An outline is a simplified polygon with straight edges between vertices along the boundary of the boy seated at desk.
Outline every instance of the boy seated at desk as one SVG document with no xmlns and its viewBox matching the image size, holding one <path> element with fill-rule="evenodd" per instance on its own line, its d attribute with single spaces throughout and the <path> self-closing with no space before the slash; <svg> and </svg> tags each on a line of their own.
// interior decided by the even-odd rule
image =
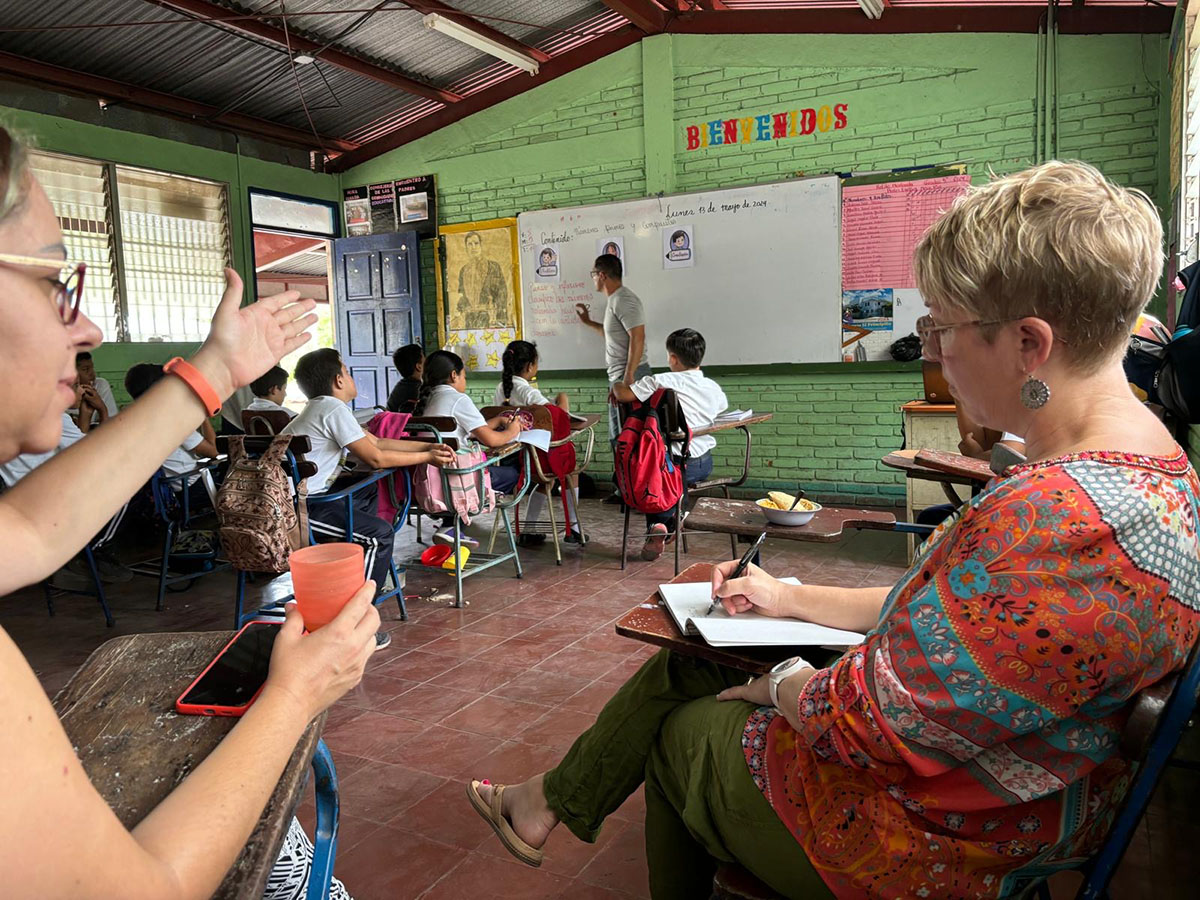
<svg viewBox="0 0 1200 900">
<path fill-rule="evenodd" d="M 716 418 L 728 408 L 727 398 L 718 384 L 705 376 L 700 368 L 706 349 L 705 338 L 694 329 L 682 328 L 671 333 L 666 340 L 669 372 L 646 376 L 629 385 L 619 382 L 612 387 L 612 398 L 619 402 L 645 401 L 658 389 L 670 389 L 675 392 L 687 424 L 694 432 L 713 425 Z M 711 452 L 717 441 L 710 434 L 692 437 L 684 470 L 685 488 L 704 480 L 711 474 L 713 467 Z M 641 556 L 648 561 L 656 560 L 662 553 L 668 538 L 673 539 L 676 527 L 675 510 L 646 515 L 647 533 Z M 680 442 L 672 442 L 671 452 L 679 456 L 683 449 Z"/>
<path fill-rule="evenodd" d="M 169 475 L 181 475 L 195 469 L 199 460 L 216 457 L 219 452 L 216 446 L 216 433 L 210 421 L 205 418 L 199 429 L 186 437 L 180 447 L 170 453 L 160 467 Z M 130 368 L 124 377 L 125 389 L 135 401 L 166 375 L 159 364 L 141 363 Z M 211 474 L 206 471 L 186 479 L 192 505 L 206 496 L 215 508 L 215 486 L 212 481 Z M 170 482 L 175 491 L 183 490 L 185 478 Z M 196 487 L 198 483 L 203 485 L 203 493 Z"/>
<path fill-rule="evenodd" d="M 372 469 L 410 466 L 425 463 L 442 466 L 452 463 L 456 455 L 444 445 L 378 438 L 361 427 L 348 404 L 357 397 L 357 386 L 336 349 L 324 348 L 304 354 L 295 367 L 295 380 L 309 400 L 302 411 L 281 433 L 309 436 L 312 450 L 305 457 L 316 466 L 316 474 L 309 479 L 309 498 L 350 486 L 363 476 L 349 476 L 338 483 L 342 462 L 348 451 Z M 348 511 L 346 502 L 309 503 L 309 522 L 317 542 L 353 541 L 364 546 L 366 575 L 375 582 L 377 592 L 383 588 L 392 556 L 394 535 L 391 525 L 376 516 L 378 491 L 374 488 L 353 494 L 354 522 L 353 534 L 347 534 Z M 381 632 L 376 641 L 381 648 L 391 640 Z"/>
<path fill-rule="evenodd" d="M 393 354 L 393 363 L 401 378 L 394 386 L 389 395 L 386 407 L 388 411 L 411 414 L 416 406 L 422 383 L 424 356 L 423 347 L 418 344 L 411 344 L 398 348 Z"/>
<path fill-rule="evenodd" d="M 286 397 L 286 388 L 288 380 L 288 372 L 277 364 L 262 376 L 251 383 L 250 387 L 255 399 L 245 407 L 245 411 L 252 412 L 258 411 L 275 412 L 284 412 L 291 418 L 295 418 L 297 414 L 282 405 Z"/>
<path fill-rule="evenodd" d="M 77 374 L 76 391 L 76 406 L 69 411 L 81 432 L 86 433 L 92 424 L 99 424 L 116 415 L 118 410 L 110 384 L 107 380 L 96 375 L 94 362 L 91 352 L 77 352 L 75 362 Z"/>
</svg>

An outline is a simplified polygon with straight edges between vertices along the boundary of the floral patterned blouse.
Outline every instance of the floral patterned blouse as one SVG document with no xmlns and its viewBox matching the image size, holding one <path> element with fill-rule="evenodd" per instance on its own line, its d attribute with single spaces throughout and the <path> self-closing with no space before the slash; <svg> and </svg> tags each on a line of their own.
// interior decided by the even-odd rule
<svg viewBox="0 0 1200 900">
<path fill-rule="evenodd" d="M 1003 898 L 1098 847 L 1128 786 L 1129 768 L 1117 748 L 1132 696 L 1183 665 L 1200 626 L 1200 553 L 1195 522 L 1200 485 L 1182 450 L 1171 459 L 1094 451 L 1013 468 L 937 529 L 884 605 L 879 622 L 860 645 L 811 678 L 799 697 L 799 732 L 772 710 L 758 709 L 747 721 L 742 744 L 752 777 L 838 898 Z"/>
</svg>

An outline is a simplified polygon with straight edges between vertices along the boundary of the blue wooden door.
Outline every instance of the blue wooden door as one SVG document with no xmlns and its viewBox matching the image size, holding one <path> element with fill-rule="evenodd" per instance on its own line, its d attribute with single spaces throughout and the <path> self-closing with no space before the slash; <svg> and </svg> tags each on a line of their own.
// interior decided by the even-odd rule
<svg viewBox="0 0 1200 900">
<path fill-rule="evenodd" d="M 384 406 L 391 388 L 399 377 L 392 364 L 391 355 L 399 346 L 422 341 L 418 239 L 415 231 L 338 239 L 333 242 L 335 336 L 337 347 L 357 384 L 358 396 L 352 405 L 356 409 Z"/>
</svg>

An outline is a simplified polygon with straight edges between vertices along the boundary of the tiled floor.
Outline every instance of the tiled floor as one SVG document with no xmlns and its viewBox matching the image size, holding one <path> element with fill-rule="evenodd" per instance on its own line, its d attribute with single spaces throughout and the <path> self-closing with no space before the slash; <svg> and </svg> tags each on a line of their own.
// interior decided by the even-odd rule
<svg viewBox="0 0 1200 900">
<path fill-rule="evenodd" d="M 673 574 L 670 556 L 650 565 L 635 558 L 624 573 L 617 566 L 621 519 L 614 509 L 588 502 L 583 511 L 594 539 L 585 552 L 565 547 L 563 566 L 555 566 L 551 548 L 523 552 L 525 578 L 513 579 L 511 568 L 498 567 L 467 582 L 467 607 L 451 609 L 446 575 L 410 575 L 411 621 L 398 622 L 394 605 L 382 611 L 393 645 L 373 658 L 364 682 L 331 710 L 325 736 L 338 765 L 342 810 L 337 872 L 358 900 L 421 898 L 436 900 L 476 897 L 599 900 L 648 896 L 640 791 L 610 819 L 596 845 L 582 844 L 561 828 L 551 836 L 543 869 L 533 870 L 514 862 L 466 803 L 462 785 L 469 776 L 515 782 L 549 767 L 653 648 L 616 636 L 611 623 Z M 49 620 L 40 590 L 25 590 L 0 602 L 0 623 L 22 648 L 50 693 L 57 691 L 96 646 L 118 633 L 228 628 L 232 610 L 232 578 L 221 573 L 169 598 L 167 611 L 154 613 L 151 582 L 113 588 L 110 600 L 118 627 L 106 630 L 95 602 L 85 597 L 59 597 L 56 617 Z M 1167 777 L 1114 885 L 1113 897 L 1191 897 L 1200 868 L 1200 774 L 1176 769 Z M 763 563 L 776 574 L 850 586 L 891 584 L 903 571 L 903 539 L 894 535 L 863 531 L 836 545 L 768 543 Z M 712 536 L 695 538 L 688 561 L 728 558 L 728 539 Z M 300 819 L 312 828 L 311 799 L 305 799 Z M 403 557 L 416 545 L 410 540 L 396 551 Z"/>
</svg>

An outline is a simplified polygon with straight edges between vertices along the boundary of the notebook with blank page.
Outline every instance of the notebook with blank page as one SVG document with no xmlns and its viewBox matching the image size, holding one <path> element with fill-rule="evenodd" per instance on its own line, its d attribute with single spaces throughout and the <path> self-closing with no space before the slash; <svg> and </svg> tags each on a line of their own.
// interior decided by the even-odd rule
<svg viewBox="0 0 1200 900">
<path fill-rule="evenodd" d="M 864 634 L 827 627 L 791 618 L 772 618 L 752 611 L 731 616 L 720 606 L 707 616 L 711 598 L 711 584 L 706 582 L 662 584 L 658 588 L 664 605 L 682 632 L 701 637 L 710 645 L 716 647 L 755 646 L 818 646 L 842 649 L 862 643 Z M 789 584 L 801 584 L 797 579 L 789 577 L 779 581 Z"/>
</svg>

